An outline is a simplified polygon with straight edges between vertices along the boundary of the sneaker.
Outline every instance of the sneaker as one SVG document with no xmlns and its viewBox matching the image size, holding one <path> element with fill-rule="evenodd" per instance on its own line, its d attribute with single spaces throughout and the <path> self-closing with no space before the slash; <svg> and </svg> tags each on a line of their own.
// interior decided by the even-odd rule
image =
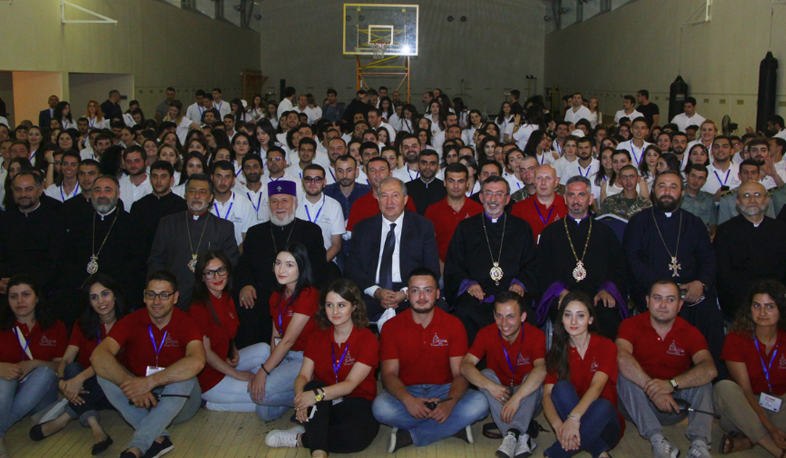
<svg viewBox="0 0 786 458">
<path fill-rule="evenodd" d="M 158 458 L 170 452 L 175 448 L 169 436 L 164 436 L 164 440 L 160 443 L 156 441 L 154 441 L 150 448 L 147 451 L 141 458 Z"/>
<path fill-rule="evenodd" d="M 500 446 L 495 453 L 497 458 L 514 458 L 517 445 L 517 441 L 516 436 L 512 433 L 508 433 L 504 438 Z"/>
<path fill-rule="evenodd" d="M 712 458 L 710 452 L 710 446 L 701 440 L 694 440 L 688 452 L 688 458 Z"/>
<path fill-rule="evenodd" d="M 680 450 L 674 447 L 666 438 L 652 441 L 652 449 L 654 458 L 676 458 L 680 455 Z"/>
<path fill-rule="evenodd" d="M 474 437 L 471 429 L 471 425 L 459 431 L 452 436 L 463 440 L 469 444 L 474 444 Z"/>
<path fill-rule="evenodd" d="M 408 430 L 405 430 L 394 427 L 391 432 L 387 450 L 388 453 L 394 453 L 398 450 L 405 447 L 412 445 L 413 441 L 410 434 Z"/>
<path fill-rule="evenodd" d="M 519 436 L 516 447 L 515 452 L 515 458 L 524 458 L 529 457 L 537 446 L 536 442 L 530 438 L 529 434 L 524 434 Z"/>
<path fill-rule="evenodd" d="M 273 430 L 268 433 L 265 439 L 265 443 L 267 446 L 275 448 L 280 447 L 284 447 L 293 448 L 298 447 L 298 436 L 305 433 L 305 428 L 299 425 L 286 430 Z"/>
</svg>

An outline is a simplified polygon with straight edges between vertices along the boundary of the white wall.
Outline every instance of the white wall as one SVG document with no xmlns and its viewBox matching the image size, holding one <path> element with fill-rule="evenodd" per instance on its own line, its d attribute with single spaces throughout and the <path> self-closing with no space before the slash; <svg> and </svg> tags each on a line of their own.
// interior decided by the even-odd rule
<svg viewBox="0 0 786 458">
<path fill-rule="evenodd" d="M 658 104 L 662 114 L 668 113 L 669 86 L 680 72 L 690 87 L 690 94 L 697 99 L 699 113 L 718 122 L 727 114 L 743 127 L 755 124 L 759 65 L 768 50 L 771 0 L 713 0 L 711 22 L 684 26 L 680 45 L 680 23 L 704 18 L 701 10 L 704 0 L 638 0 L 546 36 L 545 70 L 547 86 L 555 84 L 565 92 L 582 91 L 585 96 L 600 97 L 602 111 L 607 115 L 620 110 L 623 96 L 644 88 L 651 92 L 651 100 Z M 786 57 L 786 43 L 782 39 L 786 30 L 786 4 L 775 5 L 772 35 L 773 54 L 784 65 Z M 786 98 L 783 93 L 783 71 L 778 78 L 778 113 L 786 116 Z"/>
</svg>

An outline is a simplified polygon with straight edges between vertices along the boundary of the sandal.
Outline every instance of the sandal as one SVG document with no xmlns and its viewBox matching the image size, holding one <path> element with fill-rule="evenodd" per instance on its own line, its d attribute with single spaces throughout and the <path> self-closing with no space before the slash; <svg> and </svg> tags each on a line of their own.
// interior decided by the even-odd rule
<svg viewBox="0 0 786 458">
<path fill-rule="evenodd" d="M 722 437 L 721 454 L 727 454 L 747 450 L 752 448 L 754 444 L 749 438 L 740 432 L 732 431 Z"/>
</svg>

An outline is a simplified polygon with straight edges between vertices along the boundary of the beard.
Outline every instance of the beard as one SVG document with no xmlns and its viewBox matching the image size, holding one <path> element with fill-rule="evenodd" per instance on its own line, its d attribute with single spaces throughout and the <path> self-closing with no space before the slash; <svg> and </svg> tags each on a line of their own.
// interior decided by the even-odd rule
<svg viewBox="0 0 786 458">
<path fill-rule="evenodd" d="M 261 178 L 261 174 L 257 173 L 251 173 L 249 174 L 245 174 L 246 181 L 249 183 L 255 183 L 259 182 Z"/>
<path fill-rule="evenodd" d="M 295 214 L 293 210 L 293 212 L 287 214 L 283 219 L 279 218 L 276 213 L 270 213 L 270 219 L 271 223 L 277 226 L 282 227 L 287 225 L 293 222 L 295 218 Z"/>
<path fill-rule="evenodd" d="M 765 212 L 767 208 L 767 205 L 760 206 L 754 203 L 752 203 L 745 206 L 739 205 L 741 204 L 736 204 L 736 208 L 738 213 L 753 217 L 753 216 L 757 216 Z"/>
<path fill-rule="evenodd" d="M 338 181 L 341 187 L 342 187 L 346 188 L 351 186 L 354 181 L 353 179 L 347 178 L 343 178 Z"/>
<path fill-rule="evenodd" d="M 655 207 L 660 210 L 664 212 L 669 213 L 673 212 L 680 208 L 681 199 L 674 199 L 668 196 L 662 196 L 657 198 L 655 202 Z"/>
<path fill-rule="evenodd" d="M 188 209 L 192 212 L 198 214 L 204 211 L 209 207 L 209 203 L 207 202 L 188 202 Z"/>
<path fill-rule="evenodd" d="M 92 200 L 92 205 L 95 211 L 102 214 L 106 214 L 113 210 L 117 206 L 118 198 L 110 199 L 103 197 Z"/>
</svg>

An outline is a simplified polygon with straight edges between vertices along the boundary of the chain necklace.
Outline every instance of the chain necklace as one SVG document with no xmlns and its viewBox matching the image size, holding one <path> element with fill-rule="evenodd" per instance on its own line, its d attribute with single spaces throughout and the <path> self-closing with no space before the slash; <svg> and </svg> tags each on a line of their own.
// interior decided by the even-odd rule
<svg viewBox="0 0 786 458">
<path fill-rule="evenodd" d="M 500 242 L 500 246 L 499 255 L 496 262 L 494 259 L 485 223 L 485 214 L 483 215 L 481 220 L 486 240 L 493 266 L 490 270 L 490 278 L 495 281 L 495 285 L 499 286 L 499 282 L 505 274 L 499 264 L 501 260 L 507 218 L 507 214 L 503 212 L 504 217 L 502 234 Z"/>
<path fill-rule="evenodd" d="M 576 252 L 569 233 L 567 220 L 569 218 L 563 218 L 566 233 L 570 246 L 577 263 L 572 273 L 574 279 L 579 282 L 585 279 L 587 275 L 587 272 L 582 261 L 585 258 L 589 243 L 592 227 L 592 220 L 590 217 L 589 229 L 583 253 L 581 259 L 579 259 Z"/>
<path fill-rule="evenodd" d="M 671 259 L 668 269 L 672 271 L 672 277 L 676 277 L 679 276 L 678 270 L 681 270 L 681 264 L 679 264 L 677 259 L 680 237 L 681 233 L 682 219 L 682 213 L 680 213 L 680 221 L 678 231 L 677 241 L 677 245 L 675 249 L 674 255 L 673 256 L 667 246 L 657 222 L 653 210 L 652 215 L 654 223 L 664 246 Z"/>
<path fill-rule="evenodd" d="M 278 251 L 274 234 L 273 229 L 274 223 L 273 225 L 271 221 L 271 231 L 270 229 L 271 236 L 273 240 L 274 250 L 277 254 L 279 252 Z M 291 236 L 294 228 L 295 222 L 297 218 L 296 218 L 291 222 L 292 226 L 291 227 L 287 238 L 284 246 L 288 245 Z"/>
<path fill-rule="evenodd" d="M 207 218 L 209 218 L 210 213 L 206 211 L 206 219 L 196 250 L 194 250 L 190 233 L 189 220 L 188 221 L 189 215 L 186 211 L 186 225 L 189 242 L 189 245 L 192 258 L 187 264 L 189 269 L 193 272 L 195 272 L 196 265 L 197 263 L 198 251 L 206 229 L 207 224 Z"/>
<path fill-rule="evenodd" d="M 105 245 L 108 239 L 108 237 L 118 218 L 119 211 L 116 207 L 116 212 L 115 217 L 102 243 L 97 252 L 95 250 L 95 226 L 96 212 L 94 212 L 93 217 L 93 227 L 92 246 L 92 250 L 93 254 L 90 256 L 90 260 L 87 265 L 87 269 L 88 274 L 92 275 L 99 271 L 99 266 L 97 261 L 99 254 Z"/>
</svg>

